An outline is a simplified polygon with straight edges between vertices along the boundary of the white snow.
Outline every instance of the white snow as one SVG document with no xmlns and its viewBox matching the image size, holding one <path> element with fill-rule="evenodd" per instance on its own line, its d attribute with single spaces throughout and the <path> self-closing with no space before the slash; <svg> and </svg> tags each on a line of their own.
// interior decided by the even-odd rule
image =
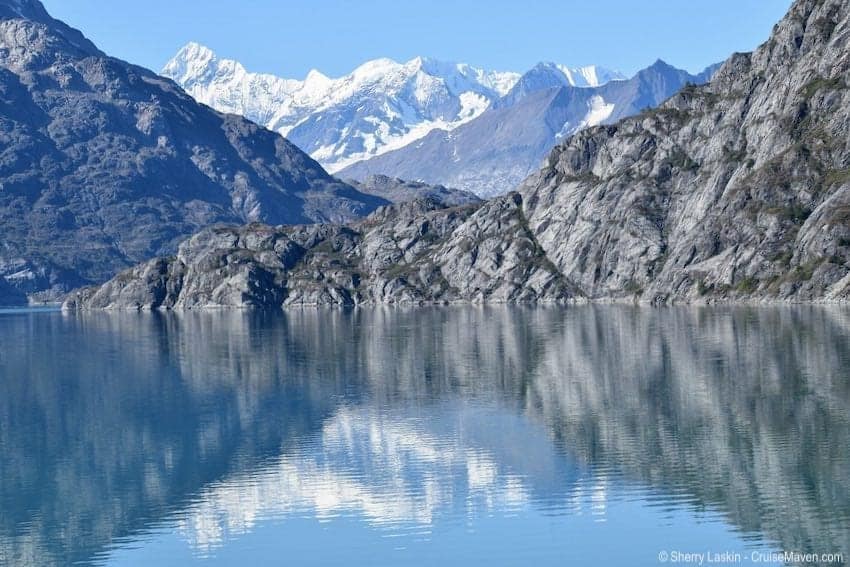
<svg viewBox="0 0 850 567">
<path fill-rule="evenodd" d="M 461 120 L 466 121 L 470 120 L 478 116 L 482 113 L 489 107 L 490 103 L 484 96 L 470 91 L 460 94 L 461 111 L 458 113 Z"/>
<path fill-rule="evenodd" d="M 274 75 L 249 72 L 238 61 L 219 58 L 212 50 L 193 41 L 184 47 L 163 67 L 162 74 L 176 81 L 194 98 L 223 112 L 239 114 L 291 138 L 332 173 L 353 163 L 397 149 L 420 139 L 436 129 L 449 131 L 481 115 L 494 101 L 508 92 L 521 76 L 517 73 L 482 70 L 462 63 L 452 63 L 421 57 L 402 63 L 386 58 L 367 61 L 345 76 L 332 78 L 312 69 L 303 80 L 283 78 Z M 557 65 L 567 84 L 578 86 L 596 86 L 608 80 L 621 77 L 617 73 L 593 66 L 574 68 Z M 588 124 L 606 112 L 604 104 L 591 110 L 586 120 Z"/>
<path fill-rule="evenodd" d="M 577 125 L 567 121 L 556 135 L 556 139 L 561 139 L 572 135 L 583 129 L 601 124 L 610 117 L 615 108 L 615 104 L 606 102 L 601 96 L 595 95 L 588 100 L 588 112 Z"/>
<path fill-rule="evenodd" d="M 578 129 L 599 125 L 611 115 L 615 107 L 614 103 L 608 104 L 601 96 L 597 95 L 590 98 L 589 105 L 589 110 L 587 114 Z"/>
<path fill-rule="evenodd" d="M 559 71 L 563 76 L 565 85 L 577 87 L 597 87 L 605 84 L 613 80 L 625 80 L 627 77 L 617 71 L 611 70 L 595 65 L 580 67 L 569 67 L 559 64 L 549 63 L 541 66 Z"/>
</svg>

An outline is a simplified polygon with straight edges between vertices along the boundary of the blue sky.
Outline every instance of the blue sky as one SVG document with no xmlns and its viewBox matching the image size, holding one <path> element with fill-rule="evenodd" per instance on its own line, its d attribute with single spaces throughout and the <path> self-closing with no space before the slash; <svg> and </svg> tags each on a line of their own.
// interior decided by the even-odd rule
<svg viewBox="0 0 850 567">
<path fill-rule="evenodd" d="M 312 67 L 330 76 L 344 75 L 363 61 L 383 56 L 402 61 L 421 55 L 451 61 L 461 61 L 489 69 L 525 71 L 539 61 L 553 61 L 570 65 L 598 64 L 630 74 L 660 58 L 676 66 L 695 72 L 735 51 L 749 51 L 767 38 L 774 23 L 786 12 L 792 0 L 434 0 L 416 2 L 396 0 L 42 0 L 53 15 L 80 29 L 108 53 L 157 70 L 184 44 L 191 40 L 206 44 L 221 56 L 241 60 L 249 69 L 302 79 Z"/>
</svg>

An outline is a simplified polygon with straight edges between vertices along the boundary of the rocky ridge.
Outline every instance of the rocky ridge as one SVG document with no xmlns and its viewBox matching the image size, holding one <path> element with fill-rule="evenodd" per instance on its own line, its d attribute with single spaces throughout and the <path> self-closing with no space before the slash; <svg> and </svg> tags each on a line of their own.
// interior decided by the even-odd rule
<svg viewBox="0 0 850 567">
<path fill-rule="evenodd" d="M 659 108 L 609 126 L 585 130 L 554 148 L 544 167 L 521 186 L 531 231 L 557 269 L 591 298 L 632 296 L 643 301 L 696 301 L 726 299 L 805 300 L 844 300 L 850 293 L 850 99 L 850 4 L 840 0 L 798 0 L 774 30 L 769 40 L 752 53 L 733 54 L 705 86 L 684 88 Z"/>
<path fill-rule="evenodd" d="M 137 309 L 220 307 L 273 307 L 297 305 L 354 305 L 379 303 L 561 301 L 575 297 L 576 293 L 547 260 L 529 231 L 519 195 L 513 194 L 484 203 L 449 208 L 429 198 L 381 208 L 364 220 L 350 225 L 314 225 L 273 227 L 260 225 L 214 227 L 203 231 L 181 244 L 176 257 L 155 259 L 124 272 L 102 286 L 84 289 L 68 297 L 64 308 Z"/>
<path fill-rule="evenodd" d="M 371 175 L 362 181 L 350 180 L 345 180 L 360 192 L 382 198 L 393 203 L 400 203 L 422 199 L 429 199 L 448 206 L 453 206 L 480 203 L 483 199 L 468 191 L 453 189 L 440 185 L 433 186 L 418 182 L 412 182 L 381 175 Z"/>
</svg>

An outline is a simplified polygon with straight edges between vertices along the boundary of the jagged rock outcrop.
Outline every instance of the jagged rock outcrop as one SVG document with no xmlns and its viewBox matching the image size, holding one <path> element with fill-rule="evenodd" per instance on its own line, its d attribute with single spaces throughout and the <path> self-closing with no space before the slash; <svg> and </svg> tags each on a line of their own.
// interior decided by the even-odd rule
<svg viewBox="0 0 850 567">
<path fill-rule="evenodd" d="M 615 124 L 588 129 L 556 146 L 542 169 L 524 182 L 518 193 L 467 208 L 435 210 L 422 205 L 385 209 L 360 225 L 297 229 L 228 229 L 229 240 L 218 243 L 210 231 L 193 238 L 177 261 L 152 263 L 121 276 L 99 291 L 87 291 L 69 300 L 68 307 L 132 307 L 465 300 L 498 301 L 583 299 L 655 302 L 708 302 L 734 300 L 807 301 L 846 301 L 850 295 L 850 47 L 850 5 L 840 0 L 797 0 L 766 43 L 750 54 L 734 54 L 707 85 L 686 87 L 657 109 Z M 286 235 L 301 251 L 291 266 L 279 252 L 258 263 L 257 254 L 274 248 L 253 249 L 233 234 L 256 238 L 264 231 Z M 152 290 L 151 273 L 165 273 L 170 286 L 182 278 L 179 295 L 158 291 L 163 300 L 138 299 L 135 289 Z M 333 250 L 333 254 L 308 253 L 316 243 Z M 276 262 L 282 266 L 266 272 L 251 271 Z M 215 261 L 206 262 L 206 249 L 215 250 Z"/>
<path fill-rule="evenodd" d="M 0 276 L 16 289 L 37 298 L 55 297 L 83 284 L 103 282 L 123 268 L 160 254 L 173 253 L 179 242 L 209 224 L 260 221 L 273 223 L 342 222 L 363 216 L 387 201 L 361 193 L 327 174 L 321 167 L 287 140 L 238 116 L 220 114 L 198 103 L 170 81 L 151 72 L 105 55 L 79 32 L 50 17 L 37 0 L 0 0 Z"/>
<path fill-rule="evenodd" d="M 257 224 L 241 227 L 215 227 L 201 232 L 182 244 L 176 257 L 155 259 L 124 272 L 98 288 L 88 288 L 71 295 L 65 302 L 65 309 L 136 309 L 222 307 L 276 307 L 294 305 L 353 305 L 377 303 L 564 301 L 576 298 L 576 292 L 550 264 L 529 232 L 520 196 L 513 194 L 484 203 L 448 208 L 430 199 L 382 207 L 363 221 L 349 225 L 308 225 L 276 228 Z"/>
</svg>

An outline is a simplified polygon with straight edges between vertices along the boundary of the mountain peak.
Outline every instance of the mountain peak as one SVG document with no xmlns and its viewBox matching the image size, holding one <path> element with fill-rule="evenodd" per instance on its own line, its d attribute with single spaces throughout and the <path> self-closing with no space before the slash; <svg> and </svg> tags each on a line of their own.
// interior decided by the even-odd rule
<svg viewBox="0 0 850 567">
<path fill-rule="evenodd" d="M 175 57 L 186 59 L 207 59 L 207 60 L 216 58 L 216 56 L 212 49 L 198 42 L 190 41 L 180 49 Z"/>
<path fill-rule="evenodd" d="M 202 44 L 192 41 L 183 46 L 171 60 L 165 65 L 164 69 L 174 68 L 178 66 L 199 68 L 207 66 L 214 62 L 218 59 L 214 51 Z"/>
<path fill-rule="evenodd" d="M 0 22 L 5 28 L 38 25 L 36 32 L 31 29 L 24 33 L 7 33 L 4 39 L 6 49 L 13 46 L 19 49 L 12 52 L 0 50 L 0 60 L 13 67 L 27 66 L 31 64 L 38 64 L 39 59 L 38 54 L 55 51 L 59 47 L 45 40 L 48 35 L 65 41 L 65 46 L 89 55 L 103 56 L 101 52 L 77 30 L 51 17 L 39 0 L 0 0 Z"/>
<path fill-rule="evenodd" d="M 6 19 L 13 18 L 20 18 L 38 21 L 46 19 L 50 19 L 50 17 L 42 4 L 37 0 L 0 0 L 0 18 Z"/>
<path fill-rule="evenodd" d="M 316 69 L 311 69 L 307 74 L 304 81 L 306 83 L 326 83 L 332 81 L 330 78 Z"/>
<path fill-rule="evenodd" d="M 676 69 L 674 67 L 659 57 L 653 64 L 648 67 L 648 69 L 657 70 L 663 70 Z"/>
<path fill-rule="evenodd" d="M 510 90 L 498 101 L 497 106 L 503 107 L 511 105 L 531 93 L 560 87 L 593 88 L 599 87 L 613 80 L 626 80 L 625 76 L 618 72 L 594 65 L 579 67 L 570 67 L 552 62 L 543 61 L 538 63 L 519 78 Z"/>
<path fill-rule="evenodd" d="M 274 224 L 348 220 L 366 214 L 387 201 L 363 194 L 329 176 L 317 163 L 282 137 L 238 116 L 222 114 L 195 102 L 180 89 L 143 68 L 103 54 L 78 31 L 47 15 L 40 3 L 30 0 L 0 0 L 0 111 L 3 121 L 3 170 L 0 176 L 0 234 L 7 236 L 0 251 L 0 279 L 19 272 L 27 275 L 14 284 L 19 290 L 52 297 L 72 287 L 105 279 L 123 267 L 167 250 L 173 252 L 178 241 L 201 228 L 216 223 L 264 221 Z M 212 57 L 208 49 L 190 43 L 182 55 Z M 42 222 L 42 215 L 67 222 Z"/>
<path fill-rule="evenodd" d="M 427 66 L 431 60 L 429 58 L 421 56 L 416 56 L 404 65 L 420 69 Z"/>
<path fill-rule="evenodd" d="M 586 87 L 597 87 L 613 80 L 622 80 L 627 78 L 619 72 L 595 65 L 591 65 L 579 67 L 571 67 L 561 64 L 546 61 L 538 63 L 528 72 L 523 76 L 530 80 L 533 76 L 537 82 L 545 77 L 546 87 L 561 86 Z"/>
<path fill-rule="evenodd" d="M 227 61 L 219 61 L 215 53 L 209 48 L 199 43 L 192 41 L 183 46 L 172 59 L 168 61 L 160 73 L 184 85 L 202 80 L 214 72 L 213 66 Z"/>
<path fill-rule="evenodd" d="M 366 61 L 355 68 L 353 72 L 347 76 L 355 79 L 366 80 L 375 79 L 404 67 L 405 65 L 401 64 L 393 59 L 384 57 Z"/>
<path fill-rule="evenodd" d="M 636 73 L 635 78 L 639 80 L 657 81 L 660 78 L 671 79 L 675 77 L 680 78 L 684 75 L 690 75 L 685 71 L 675 67 L 663 60 L 659 58 L 651 65 L 640 70 Z M 698 75 L 694 75 L 690 80 L 704 76 L 702 74 Z M 702 79 L 698 82 L 704 82 Z M 709 75 L 705 80 L 711 76 Z"/>
</svg>

